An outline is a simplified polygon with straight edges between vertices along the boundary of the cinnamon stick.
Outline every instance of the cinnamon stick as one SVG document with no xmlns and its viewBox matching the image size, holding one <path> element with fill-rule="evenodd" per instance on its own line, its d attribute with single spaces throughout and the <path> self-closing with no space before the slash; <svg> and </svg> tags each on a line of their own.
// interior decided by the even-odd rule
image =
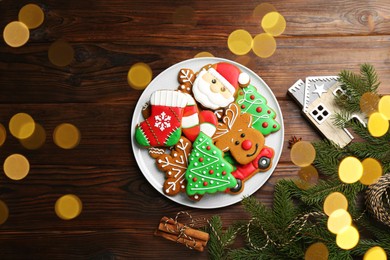
<svg viewBox="0 0 390 260">
<path fill-rule="evenodd" d="M 178 238 L 177 235 L 176 235 L 169 233 L 164 232 L 159 230 L 156 230 L 155 233 L 156 236 L 160 236 L 168 240 L 180 243 L 192 248 L 198 251 L 203 252 L 204 250 L 204 246 L 198 241 L 187 239 L 183 237 Z"/>
<path fill-rule="evenodd" d="M 184 229 L 184 234 L 194 239 L 203 241 L 205 246 L 206 245 L 209 239 L 209 234 L 205 232 L 186 226 Z M 160 225 L 161 223 L 164 228 L 159 230 L 171 233 L 172 233 L 172 231 L 176 232 L 180 232 L 177 227 L 182 228 L 186 225 L 180 223 L 176 223 L 173 219 L 167 217 L 163 217 L 160 221 Z"/>
</svg>

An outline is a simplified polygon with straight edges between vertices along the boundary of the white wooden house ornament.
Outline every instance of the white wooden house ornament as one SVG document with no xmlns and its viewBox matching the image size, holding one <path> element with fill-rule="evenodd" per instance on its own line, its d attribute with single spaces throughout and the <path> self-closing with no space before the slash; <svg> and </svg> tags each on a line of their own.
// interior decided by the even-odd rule
<svg viewBox="0 0 390 260">
<path fill-rule="evenodd" d="M 307 77 L 305 82 L 300 79 L 292 86 L 288 90 L 288 92 L 298 104 L 302 107 L 302 111 L 306 118 L 328 139 L 343 148 L 352 141 L 353 137 L 351 133 L 347 129 L 338 127 L 333 124 L 333 115 L 340 112 L 340 111 L 335 102 L 335 97 L 346 93 L 341 89 L 337 76 L 320 76 L 318 77 Z M 362 114 L 355 114 L 351 117 L 358 120 L 365 125 L 367 121 L 366 117 Z"/>
</svg>

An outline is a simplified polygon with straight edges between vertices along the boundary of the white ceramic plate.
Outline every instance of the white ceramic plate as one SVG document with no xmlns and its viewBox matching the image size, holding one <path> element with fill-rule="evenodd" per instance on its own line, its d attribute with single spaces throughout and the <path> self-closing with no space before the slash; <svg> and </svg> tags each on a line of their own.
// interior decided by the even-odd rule
<svg viewBox="0 0 390 260">
<path fill-rule="evenodd" d="M 142 173 L 154 188 L 164 196 L 180 204 L 196 208 L 211 209 L 229 206 L 241 201 L 244 196 L 250 196 L 260 188 L 266 182 L 273 172 L 281 156 L 284 137 L 284 125 L 281 110 L 277 101 L 271 90 L 263 80 L 259 76 L 249 69 L 238 63 L 226 59 L 211 57 L 204 58 L 196 58 L 183 61 L 170 67 L 158 75 L 148 86 L 143 92 L 135 108 L 131 124 L 131 133 L 132 147 L 136 161 Z M 251 79 L 251 84 L 258 88 L 260 92 L 267 100 L 269 106 L 275 110 L 276 114 L 276 120 L 280 123 L 281 127 L 279 131 L 271 134 L 266 137 L 266 145 L 274 149 L 275 153 L 272 163 L 272 167 L 266 172 L 257 173 L 245 182 L 244 189 L 241 193 L 235 195 L 224 193 L 207 194 L 198 202 L 190 200 L 183 192 L 174 196 L 168 196 L 163 193 L 163 185 L 165 178 L 165 174 L 158 169 L 155 163 L 155 159 L 150 157 L 147 149 L 139 147 L 134 137 L 136 125 L 144 120 L 141 113 L 143 105 L 148 102 L 152 93 L 159 89 L 177 89 L 179 85 L 178 78 L 179 69 L 186 68 L 192 69 L 195 73 L 205 65 L 219 62 L 229 62 L 239 67 L 244 72 L 248 73 Z"/>
</svg>

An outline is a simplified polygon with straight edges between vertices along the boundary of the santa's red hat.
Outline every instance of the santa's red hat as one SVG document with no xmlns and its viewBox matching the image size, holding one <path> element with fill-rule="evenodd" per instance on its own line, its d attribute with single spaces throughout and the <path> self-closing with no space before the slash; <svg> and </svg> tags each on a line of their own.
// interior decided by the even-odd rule
<svg viewBox="0 0 390 260">
<path fill-rule="evenodd" d="M 231 93 L 235 93 L 239 86 L 244 87 L 248 85 L 250 81 L 249 75 L 247 73 L 241 72 L 239 68 L 232 64 L 224 62 L 222 62 L 214 64 L 214 66 L 210 67 L 208 71 L 222 83 Z"/>
</svg>

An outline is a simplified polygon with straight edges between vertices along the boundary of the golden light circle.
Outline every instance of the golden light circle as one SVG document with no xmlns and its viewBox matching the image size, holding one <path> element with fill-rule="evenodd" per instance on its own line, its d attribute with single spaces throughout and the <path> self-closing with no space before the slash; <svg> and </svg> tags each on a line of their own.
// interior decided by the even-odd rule
<svg viewBox="0 0 390 260">
<path fill-rule="evenodd" d="M 367 125 L 369 133 L 374 137 L 380 137 L 387 133 L 387 132 L 389 128 L 389 121 L 383 114 L 378 112 L 373 112 L 369 117 L 368 121 L 368 125 Z"/>
<path fill-rule="evenodd" d="M 18 113 L 13 116 L 12 117 L 9 122 L 9 129 L 11 134 L 16 138 L 20 139 L 24 139 L 29 137 L 34 133 L 35 129 L 35 122 L 34 120 L 29 114 L 25 113 Z"/>
<path fill-rule="evenodd" d="M 214 57 L 214 55 L 209 52 L 203 51 L 205 52 L 200 52 L 195 55 L 194 58 L 205 57 Z"/>
<path fill-rule="evenodd" d="M 233 53 L 237 55 L 244 55 L 248 53 L 251 49 L 253 40 L 252 37 L 248 31 L 241 29 L 237 29 L 230 34 L 227 41 L 229 50 Z"/>
<path fill-rule="evenodd" d="M 319 178 L 319 175 L 317 169 L 312 165 L 310 165 L 306 167 L 302 167 L 298 172 L 298 176 L 303 180 L 311 184 L 316 184 Z"/>
<path fill-rule="evenodd" d="M 29 41 L 30 33 L 28 28 L 24 23 L 17 21 L 13 21 L 6 25 L 3 32 L 3 37 L 5 41 L 9 46 L 14 47 L 18 47 L 22 46 L 27 43 L 28 39 Z"/>
<path fill-rule="evenodd" d="M 64 195 L 57 200 L 55 204 L 55 211 L 58 217 L 64 220 L 70 220 L 76 218 L 81 213 L 82 209 L 82 201 L 76 195 L 72 194 L 66 194 L 68 195 Z"/>
<path fill-rule="evenodd" d="M 313 163 L 315 159 L 316 155 L 316 151 L 314 147 L 310 142 L 306 141 L 299 141 L 293 145 L 290 151 L 290 156 L 293 163 L 298 166 L 302 167 L 306 167 Z"/>
<path fill-rule="evenodd" d="M 378 107 L 379 112 L 385 117 L 389 120 L 390 120 L 390 95 L 385 95 L 379 100 Z"/>
<path fill-rule="evenodd" d="M 325 214 L 329 216 L 336 210 L 340 209 L 347 210 L 348 208 L 348 201 L 347 199 L 342 193 L 338 192 L 334 192 L 330 194 L 325 198 L 323 207 Z"/>
<path fill-rule="evenodd" d="M 378 246 L 375 246 L 366 251 L 366 252 L 364 255 L 363 260 L 386 260 L 387 258 L 386 252 L 385 251 L 382 247 Z"/>
<path fill-rule="evenodd" d="M 4 143 L 6 139 L 7 135 L 7 133 L 5 128 L 1 123 L 0 126 L 0 145 L 1 147 Z"/>
<path fill-rule="evenodd" d="M 380 162 L 373 158 L 367 158 L 362 161 L 363 169 L 363 174 L 359 181 L 363 184 L 366 185 L 370 185 L 374 183 L 378 180 L 378 178 L 382 176 L 383 172 L 382 166 Z"/>
<path fill-rule="evenodd" d="M 80 132 L 77 127 L 72 124 L 67 123 L 63 123 L 63 124 L 58 125 L 55 129 L 53 133 L 53 140 L 55 144 L 61 148 L 66 149 L 71 149 L 76 147 L 79 143 L 81 139 L 81 136 Z"/>
<path fill-rule="evenodd" d="M 350 184 L 355 182 L 359 180 L 362 177 L 363 173 L 363 166 L 359 159 L 356 158 L 352 156 L 350 156 L 345 158 L 340 162 L 338 170 L 339 177 L 342 182 Z"/>
<path fill-rule="evenodd" d="M 1 200 L 0 201 L 0 225 L 4 224 L 7 220 L 9 216 L 9 211 L 7 206 L 6 203 Z"/>
<path fill-rule="evenodd" d="M 336 236 L 336 243 L 339 247 L 343 249 L 348 250 L 353 248 L 358 244 L 360 235 L 359 234 L 358 230 L 353 226 L 349 226 L 340 231 Z"/>
<path fill-rule="evenodd" d="M 351 216 L 346 210 L 342 209 L 338 209 L 334 211 L 333 211 L 330 215 L 327 222 L 327 227 L 329 231 L 335 234 L 338 234 L 342 230 L 352 224 L 352 218 Z"/>
<path fill-rule="evenodd" d="M 28 159 L 22 155 L 20 154 L 12 154 L 6 158 L 3 164 L 3 169 L 6 176 L 13 180 L 20 180 L 24 178 L 28 175 L 30 169 L 30 165 Z"/>
<path fill-rule="evenodd" d="M 32 135 L 29 137 L 25 139 L 21 139 L 19 140 L 23 147 L 30 150 L 35 150 L 39 148 L 45 143 L 46 139 L 46 133 L 44 129 L 40 124 L 36 123 L 35 125 L 35 129 Z"/>
<path fill-rule="evenodd" d="M 177 8 L 174 13 L 172 19 L 173 24 L 177 24 L 194 26 L 198 23 L 197 22 L 195 18 L 195 10 L 190 6 L 181 6 Z"/>
<path fill-rule="evenodd" d="M 245 66 L 245 67 L 254 68 L 256 65 L 255 60 L 251 57 L 248 55 L 242 55 L 244 56 L 239 56 L 234 60 L 237 62 Z"/>
<path fill-rule="evenodd" d="M 286 22 L 285 19 L 280 13 L 276 12 L 271 12 L 266 14 L 263 18 L 261 22 L 261 25 L 265 32 L 266 32 L 274 36 L 278 36 L 282 34 L 285 30 L 286 26 Z"/>
<path fill-rule="evenodd" d="M 364 113 L 369 116 L 371 114 L 375 112 L 377 112 L 378 108 L 379 99 L 380 99 L 378 95 L 372 92 L 365 92 L 361 97 L 359 102 L 360 110 Z"/>
<path fill-rule="evenodd" d="M 152 71 L 150 67 L 146 64 L 142 62 L 140 62 L 132 65 L 128 72 L 128 77 L 127 75 L 128 83 L 133 89 L 139 90 L 142 90 L 148 86 L 152 79 Z"/>
<path fill-rule="evenodd" d="M 263 58 L 267 58 L 273 55 L 276 50 L 276 41 L 272 35 L 267 33 L 263 33 L 256 35 L 253 40 L 252 50 L 257 56 Z"/>
<path fill-rule="evenodd" d="M 29 29 L 34 29 L 38 27 L 43 23 L 44 19 L 44 15 L 43 11 L 38 5 L 34 4 L 27 4 L 20 9 L 18 16 L 19 21 L 24 23 Z"/>
<path fill-rule="evenodd" d="M 329 256 L 329 251 L 327 247 L 324 243 L 320 242 L 316 242 L 308 247 L 305 253 L 305 255 L 304 259 L 307 260 L 327 260 Z"/>
<path fill-rule="evenodd" d="M 51 63 L 56 66 L 63 67 L 68 66 L 73 61 L 74 57 L 74 50 L 72 46 L 66 41 L 62 39 L 59 39 L 51 44 L 48 51 L 48 58 Z"/>
<path fill-rule="evenodd" d="M 268 3 L 262 3 L 258 5 L 257 5 L 253 11 L 252 15 L 257 19 L 259 19 L 260 22 L 267 13 L 268 13 L 277 11 L 275 7 L 272 4 Z"/>
</svg>

